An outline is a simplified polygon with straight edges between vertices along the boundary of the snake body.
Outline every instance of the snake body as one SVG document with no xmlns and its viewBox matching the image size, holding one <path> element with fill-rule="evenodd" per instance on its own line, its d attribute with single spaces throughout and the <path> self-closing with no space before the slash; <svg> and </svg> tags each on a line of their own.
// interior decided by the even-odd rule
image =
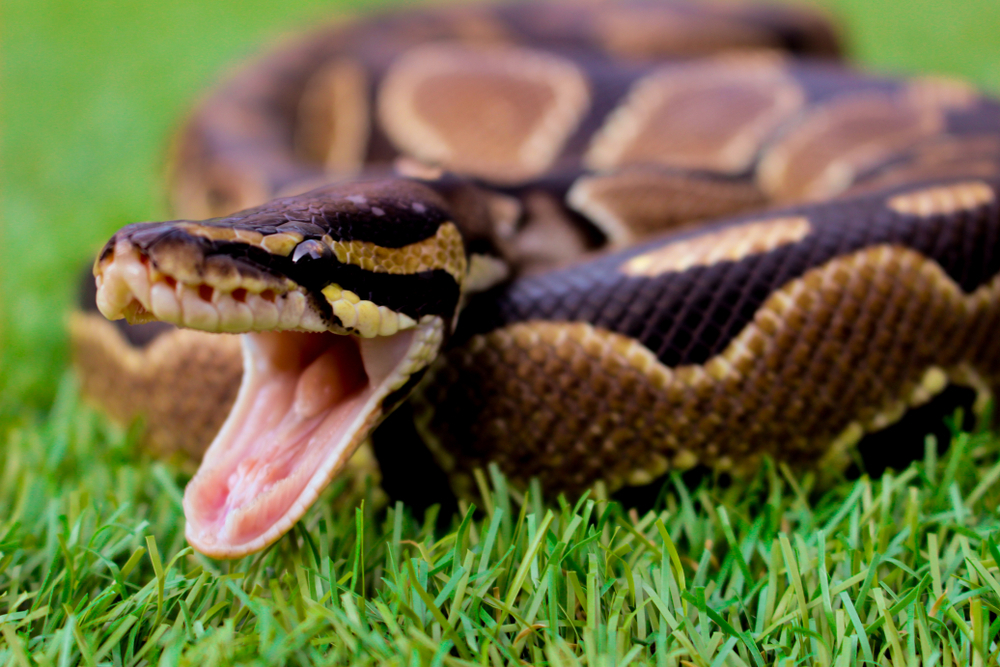
<svg viewBox="0 0 1000 667">
<path fill-rule="evenodd" d="M 243 384 L 235 405 L 185 495 L 189 541 L 211 556 L 237 556 L 262 548 L 285 533 L 383 418 L 410 398 L 421 436 L 459 488 L 471 470 L 493 460 L 516 482 L 538 477 L 545 488 L 579 491 L 601 478 L 615 485 L 643 483 L 666 471 L 701 464 L 731 471 L 751 467 L 765 454 L 800 464 L 842 464 L 848 446 L 940 392 L 949 383 L 971 386 L 986 397 L 1000 377 L 1000 207 L 1000 105 L 958 81 L 873 78 L 835 65 L 836 42 L 823 20 L 799 11 L 624 2 L 460 7 L 378 18 L 314 34 L 250 65 L 201 104 L 177 140 L 171 172 L 176 209 L 186 220 L 128 225 L 111 239 L 96 261 L 97 303 L 104 315 L 140 323 L 155 320 L 212 332 L 257 332 L 244 338 Z M 234 395 L 237 349 L 221 338 L 175 329 L 141 349 L 81 318 L 73 329 L 85 390 L 121 416 L 142 396 L 156 397 L 158 435 L 196 450 Z M 203 363 L 207 390 L 175 398 L 152 377 L 156 344 L 161 365 L 191 387 L 189 369 Z M 128 399 L 107 378 L 108 366 L 145 373 Z M 179 415 L 192 415 L 185 430 L 171 421 Z M 826 59 L 793 61 L 788 53 Z M 213 338 L 211 354 L 196 342 Z"/>
</svg>

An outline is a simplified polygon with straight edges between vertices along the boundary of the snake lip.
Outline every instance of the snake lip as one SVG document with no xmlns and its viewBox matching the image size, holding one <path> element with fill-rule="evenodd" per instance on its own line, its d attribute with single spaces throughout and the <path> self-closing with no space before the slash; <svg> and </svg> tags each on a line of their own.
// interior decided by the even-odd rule
<svg viewBox="0 0 1000 667">
<path fill-rule="evenodd" d="M 440 318 L 428 317 L 412 330 L 370 339 L 332 334 L 273 332 L 243 336 L 244 376 L 237 400 L 221 430 L 207 450 L 200 469 L 185 490 L 183 505 L 187 520 L 186 535 L 190 544 L 201 553 L 218 558 L 236 558 L 258 551 L 278 539 L 296 523 L 384 415 L 387 401 L 436 355 L 441 343 L 443 325 Z"/>
<path fill-rule="evenodd" d="M 285 330 L 322 332 L 330 329 L 321 312 L 311 303 L 306 290 L 287 279 L 262 280 L 259 276 L 230 276 L 224 284 L 198 276 L 180 276 L 161 267 L 145 252 L 126 239 L 118 239 L 110 255 L 100 259 L 95 267 L 98 309 L 110 320 L 125 318 L 131 324 L 159 320 L 180 326 L 218 333 L 242 333 L 252 331 Z"/>
</svg>

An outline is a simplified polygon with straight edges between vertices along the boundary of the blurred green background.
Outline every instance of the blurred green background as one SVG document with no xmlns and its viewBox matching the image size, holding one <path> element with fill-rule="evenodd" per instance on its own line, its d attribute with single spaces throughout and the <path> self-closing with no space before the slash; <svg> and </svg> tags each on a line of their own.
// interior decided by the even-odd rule
<svg viewBox="0 0 1000 667">
<path fill-rule="evenodd" d="M 347 0 L 173 0 L 154 2 L 94 0 L 5 0 L 0 38 L 0 278 L 0 405 L 4 411 L 46 407 L 67 363 L 64 319 L 75 297 L 78 276 L 102 242 L 121 224 L 168 216 L 162 182 L 163 162 L 171 134 L 199 94 L 243 58 L 294 28 L 311 25 L 339 11 L 356 12 L 384 4 Z M 852 60 L 879 72 L 933 72 L 960 75 L 991 91 L 1000 91 L 1000 0 L 822 0 L 842 27 Z"/>
</svg>

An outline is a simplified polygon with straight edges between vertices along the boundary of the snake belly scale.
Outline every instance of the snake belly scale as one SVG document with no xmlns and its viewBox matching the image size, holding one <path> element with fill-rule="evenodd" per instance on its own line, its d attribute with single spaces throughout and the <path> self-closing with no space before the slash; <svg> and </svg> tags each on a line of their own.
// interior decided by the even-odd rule
<svg viewBox="0 0 1000 667">
<path fill-rule="evenodd" d="M 136 325 L 119 329 L 87 312 L 73 316 L 74 347 L 86 394 L 122 420 L 145 411 L 155 446 L 199 454 L 215 436 L 184 496 L 188 540 L 209 556 L 236 557 L 264 548 L 286 532 L 394 408 L 409 400 L 418 432 L 460 492 L 473 469 L 494 461 L 517 483 L 537 477 L 546 489 L 578 492 L 601 478 L 614 486 L 646 483 L 661 473 L 700 464 L 740 472 L 769 455 L 798 465 L 843 465 L 849 445 L 931 399 L 949 383 L 970 386 L 985 397 L 1000 384 L 1000 105 L 958 80 L 870 77 L 836 64 L 837 42 L 825 19 L 802 10 L 635 2 L 475 5 L 428 9 L 374 17 L 307 35 L 255 60 L 203 101 L 177 136 L 171 167 L 171 190 L 180 220 L 128 225 L 113 236 L 95 261 L 96 305 L 104 315 Z M 192 400 L 191 359 L 208 349 L 203 398 Z"/>
</svg>

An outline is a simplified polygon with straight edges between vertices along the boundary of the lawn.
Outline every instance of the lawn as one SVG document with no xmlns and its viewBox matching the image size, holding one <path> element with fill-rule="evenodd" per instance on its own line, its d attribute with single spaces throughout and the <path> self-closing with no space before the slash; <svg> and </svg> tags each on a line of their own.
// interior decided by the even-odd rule
<svg viewBox="0 0 1000 667">
<path fill-rule="evenodd" d="M 203 89 L 262 44 L 337 10 L 361 11 L 366 3 L 317 0 L 135 3 L 121 1 L 11 0 L 3 6 L 0 127 L 0 463 L 0 664 L 210 664 L 413 663 L 690 664 L 702 666 L 775 664 L 996 664 L 1000 640 L 999 440 L 987 432 L 960 434 L 940 461 L 932 446 L 915 466 L 875 480 L 847 480 L 821 493 L 811 479 L 772 465 L 751 482 L 734 485 L 668 483 L 655 510 L 637 511 L 608 502 L 599 488 L 583 499 L 546 504 L 537 494 L 508 490 L 500 476 L 484 471 L 480 497 L 453 517 L 423 517 L 333 488 L 293 533 L 265 554 L 226 564 L 204 559 L 185 549 L 179 500 L 187 474 L 175 465 L 151 460 L 134 447 L 134 438 L 80 405 L 67 361 L 64 321 L 75 294 L 77 278 L 107 235 L 123 223 L 167 216 L 161 168 L 171 132 Z M 1000 92 L 1000 6 L 995 2 L 827 0 L 846 30 L 854 58 L 879 71 L 953 73 Z"/>
</svg>

